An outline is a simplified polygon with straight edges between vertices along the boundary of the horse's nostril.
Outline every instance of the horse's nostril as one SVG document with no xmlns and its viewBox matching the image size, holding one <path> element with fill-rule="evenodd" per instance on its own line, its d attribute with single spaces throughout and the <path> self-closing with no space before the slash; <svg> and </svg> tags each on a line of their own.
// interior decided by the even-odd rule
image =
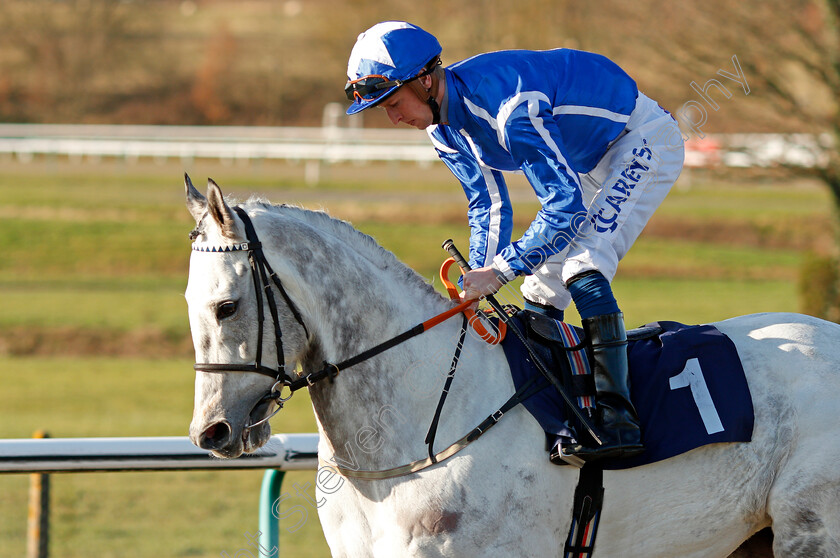
<svg viewBox="0 0 840 558">
<path fill-rule="evenodd" d="M 228 421 L 221 421 L 211 425 L 204 430 L 199 439 L 199 447 L 210 450 L 219 449 L 226 446 L 230 439 L 232 432 Z"/>
</svg>

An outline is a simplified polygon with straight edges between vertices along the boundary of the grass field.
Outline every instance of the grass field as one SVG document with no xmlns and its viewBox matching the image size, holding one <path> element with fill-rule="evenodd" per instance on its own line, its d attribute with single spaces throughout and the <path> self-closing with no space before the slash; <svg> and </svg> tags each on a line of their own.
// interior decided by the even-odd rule
<svg viewBox="0 0 840 558">
<path fill-rule="evenodd" d="M 186 435 L 192 409 L 192 351 L 183 295 L 190 251 L 187 236 L 193 224 L 183 205 L 181 164 L 72 163 L 46 160 L 27 165 L 0 161 L 0 374 L 0 438 L 22 438 L 44 428 L 54 437 Z M 623 263 L 613 286 L 630 326 L 662 319 L 701 323 L 753 312 L 798 310 L 797 277 L 805 254 L 831 243 L 828 195 L 816 184 L 708 182 L 695 174 L 690 188 L 675 188 Z M 261 472 L 206 472 L 75 474 L 53 476 L 52 555 L 66 557 L 235 556 L 239 549 L 249 549 L 245 535 L 256 531 Z M 423 172 L 411 166 L 330 167 L 317 189 L 304 185 L 302 167 L 274 165 L 244 167 L 199 161 L 192 179 L 199 186 L 212 175 L 226 192 L 243 199 L 255 193 L 275 201 L 328 209 L 332 214 L 352 221 L 432 282 L 444 255 L 440 242 L 449 236 L 465 248 L 468 235 L 462 193 L 439 164 Z M 0 558 L 23 556 L 26 519 L 27 476 L 0 476 Z M 282 531 L 281 540 L 289 556 L 322 557 L 328 554 L 313 507 L 304 527 L 293 533 Z M 274 432 L 312 432 L 316 426 L 305 394 L 300 394 L 272 422 Z M 511 182 L 520 230 L 537 208 L 526 184 Z M 288 475 L 283 487 L 314 481 L 312 472 Z M 290 506 L 304 502 L 295 495 L 283 503 Z"/>
<path fill-rule="evenodd" d="M 245 534 L 257 532 L 261 471 L 195 471 L 155 473 L 92 473 L 52 475 L 52 556 L 142 557 L 221 556 L 222 550 L 233 556 L 239 548 L 249 548 Z M 50 432 L 53 437 L 104 436 L 186 436 L 192 405 L 192 360 L 186 359 L 6 357 L 0 358 L 2 438 L 30 437 L 34 424 Z M 25 540 L 28 475 L 0 475 L 0 557 L 25 556 Z M 283 532 L 282 543 L 295 549 L 293 555 L 314 558 L 328 555 L 314 508 L 303 527 L 293 533 Z M 315 424 L 306 394 L 302 392 L 289 403 L 282 416 L 273 420 L 276 432 L 315 432 Z M 287 473 L 283 490 L 291 495 L 282 501 L 281 516 L 290 506 L 307 504 L 292 488 L 312 481 L 313 472 Z"/>
</svg>

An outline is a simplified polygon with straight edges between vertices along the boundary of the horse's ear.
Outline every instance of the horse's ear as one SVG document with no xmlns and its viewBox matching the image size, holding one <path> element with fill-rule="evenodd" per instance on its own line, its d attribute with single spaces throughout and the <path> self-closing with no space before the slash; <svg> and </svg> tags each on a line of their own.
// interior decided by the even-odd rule
<svg viewBox="0 0 840 558">
<path fill-rule="evenodd" d="M 222 235 L 230 239 L 240 239 L 244 240 L 245 236 L 238 223 L 234 218 L 233 212 L 224 200 L 222 192 L 218 185 L 212 179 L 208 179 L 208 187 L 207 196 L 209 213 L 216 222 L 220 228 Z"/>
<path fill-rule="evenodd" d="M 184 174 L 186 197 L 186 202 L 187 208 L 197 223 L 198 224 L 207 210 L 207 200 L 193 185 L 190 178 L 187 173 Z"/>
</svg>

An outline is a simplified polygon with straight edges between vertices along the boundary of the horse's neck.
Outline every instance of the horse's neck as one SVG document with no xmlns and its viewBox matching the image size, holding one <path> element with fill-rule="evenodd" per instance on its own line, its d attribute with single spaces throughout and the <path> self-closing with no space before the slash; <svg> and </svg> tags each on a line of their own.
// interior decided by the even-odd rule
<svg viewBox="0 0 840 558">
<path fill-rule="evenodd" d="M 333 383 L 323 383 L 309 389 L 322 436 L 339 462 L 351 467 L 372 468 L 378 456 L 384 460 L 389 448 L 396 447 L 396 440 L 422 439 L 417 418 L 423 408 L 411 395 L 415 388 L 411 381 L 427 375 L 429 366 L 424 362 L 435 354 L 424 334 L 343 371 Z M 376 296 L 366 290 L 345 293 L 343 298 L 354 303 L 348 307 L 336 304 L 321 310 L 323 317 L 319 321 L 327 326 L 318 332 L 318 346 L 304 366 L 305 370 L 321 368 L 324 360 L 335 363 L 356 355 L 397 335 L 424 319 L 419 308 L 411 308 L 405 296 L 400 297 L 387 282 L 381 284 L 382 293 Z M 435 313 L 442 308 L 441 304 L 424 304 L 418 300 L 418 304 L 432 309 Z"/>
<path fill-rule="evenodd" d="M 342 372 L 333 383 L 325 382 L 309 389 L 323 439 L 336 459 L 344 465 L 365 469 L 391 467 L 423 457 L 425 446 L 423 442 L 459 340 L 461 318 L 457 316 L 427 332 Z M 403 277 L 384 277 L 381 270 L 366 269 L 372 275 L 366 285 L 358 283 L 341 293 L 331 291 L 337 284 L 327 281 L 321 296 L 336 302 L 319 306 L 317 341 L 304 363 L 305 371 L 321 368 L 324 360 L 335 363 L 368 349 L 449 308 L 442 299 Z M 492 410 L 480 396 L 480 389 L 491 389 L 502 375 L 492 373 L 493 369 L 503 369 L 498 352 L 487 351 L 482 342 L 470 337 L 464 347 L 458 374 L 441 420 L 437 448 L 442 448 L 462 436 Z M 365 266 L 365 261 L 351 264 Z"/>
<path fill-rule="evenodd" d="M 363 469 L 384 469 L 402 465 L 424 457 L 427 451 L 425 438 L 445 383 L 460 335 L 461 317 L 455 317 L 440 326 L 361 364 L 343 371 L 333 384 L 323 383 L 309 390 L 321 432 L 328 449 L 327 461 L 333 456 L 340 465 Z M 503 377 L 504 361 L 499 349 L 489 352 L 482 342 L 470 337 L 464 345 L 454 380 L 441 415 L 434 451 L 439 451 L 466 434 L 497 407 L 511 392 L 510 380 Z M 371 347 L 386 338 L 368 340 Z"/>
</svg>

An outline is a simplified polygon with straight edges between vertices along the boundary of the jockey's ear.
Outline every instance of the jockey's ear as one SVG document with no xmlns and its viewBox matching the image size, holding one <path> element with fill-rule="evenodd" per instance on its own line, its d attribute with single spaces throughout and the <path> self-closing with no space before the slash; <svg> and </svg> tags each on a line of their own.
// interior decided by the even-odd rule
<svg viewBox="0 0 840 558">
<path fill-rule="evenodd" d="M 207 210 L 207 200 L 193 185 L 189 176 L 185 173 L 184 175 L 186 195 L 186 202 L 188 210 L 198 224 L 206 212 Z"/>
<path fill-rule="evenodd" d="M 207 196 L 208 204 L 207 208 L 209 213 L 219 226 L 223 236 L 232 240 L 239 240 L 244 241 L 246 236 L 243 230 L 235 219 L 232 211 L 223 198 L 222 192 L 218 185 L 211 179 L 208 179 L 208 187 Z"/>
</svg>

